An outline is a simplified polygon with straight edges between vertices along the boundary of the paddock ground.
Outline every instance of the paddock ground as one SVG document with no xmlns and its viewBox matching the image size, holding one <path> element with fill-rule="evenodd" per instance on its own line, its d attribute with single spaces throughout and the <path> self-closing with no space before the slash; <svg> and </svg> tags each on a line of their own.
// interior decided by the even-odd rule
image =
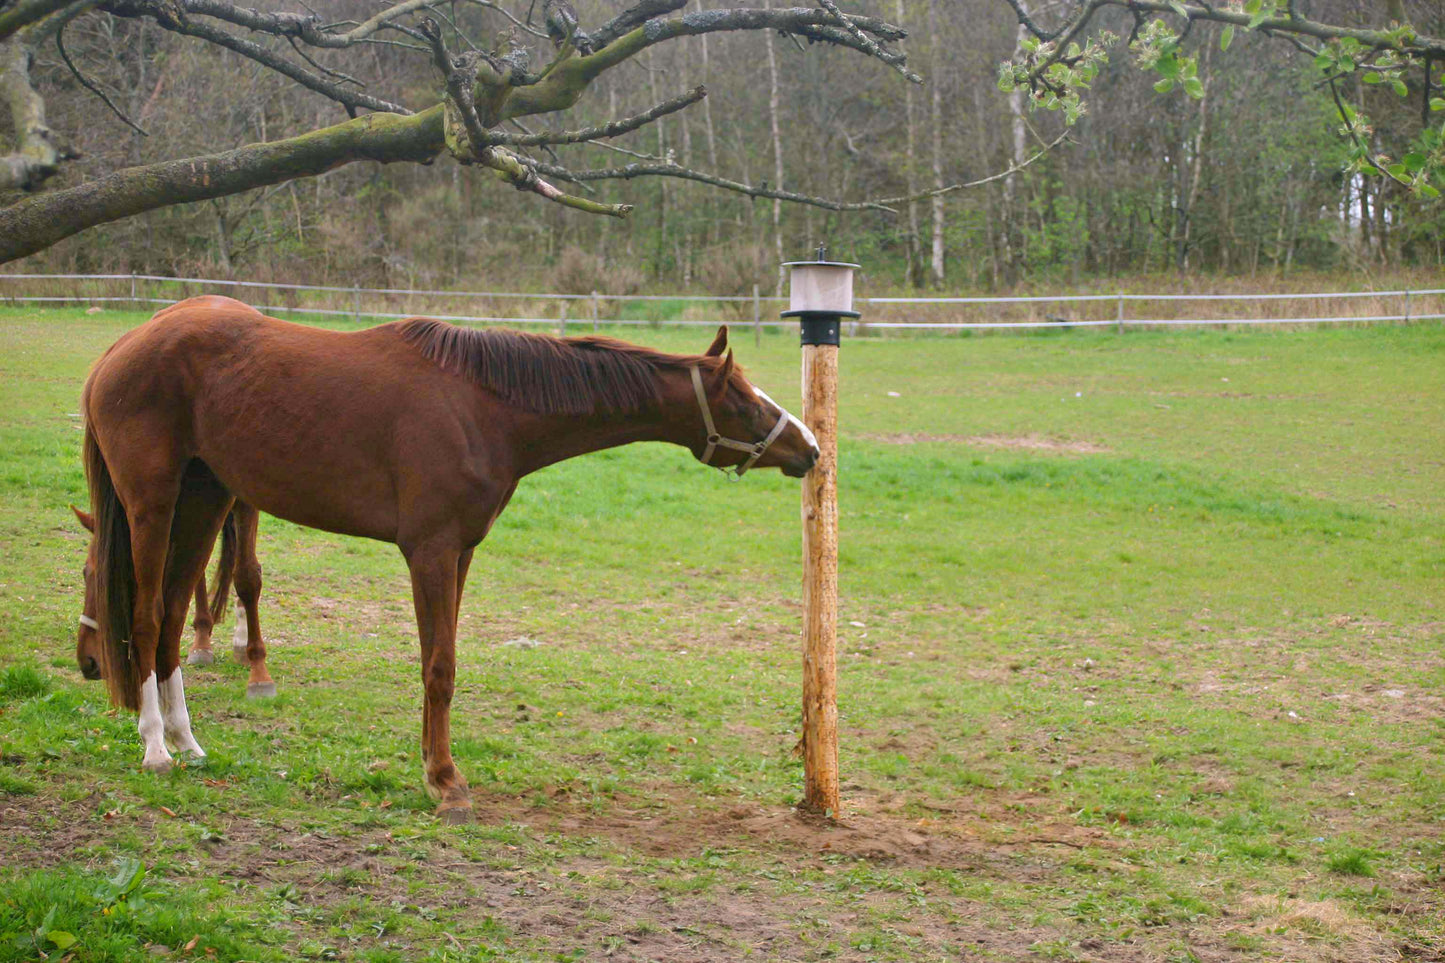
<svg viewBox="0 0 1445 963">
<path fill-rule="evenodd" d="M 65 505 L 84 504 L 76 398 L 89 363 L 141 314 L 0 310 L 0 959 L 143 960 L 817 960 L 1376 961 L 1445 959 L 1445 331 L 1434 325 L 1336 330 L 1099 332 L 849 341 L 842 350 L 842 824 L 832 828 L 798 819 L 798 485 L 770 472 L 731 484 L 678 449 L 640 445 L 571 461 L 527 479 L 476 560 L 463 608 L 454 724 L 457 759 L 475 790 L 477 826 L 441 827 L 420 787 L 418 662 L 405 571 L 394 548 L 262 520 L 263 613 L 280 695 L 267 703 L 244 699 L 244 669 L 227 661 L 186 673 L 195 730 L 211 761 L 159 778 L 143 773 L 133 717 L 115 714 L 73 663 L 84 540 Z M 775 398 L 797 398 L 798 347 L 791 336 L 739 337 L 738 359 Z M 702 331 L 624 332 L 668 350 L 701 350 Z"/>
</svg>

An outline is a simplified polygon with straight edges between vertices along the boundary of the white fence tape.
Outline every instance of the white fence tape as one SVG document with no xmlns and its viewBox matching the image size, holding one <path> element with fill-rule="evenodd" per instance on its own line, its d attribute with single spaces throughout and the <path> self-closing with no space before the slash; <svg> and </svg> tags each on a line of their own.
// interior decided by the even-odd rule
<svg viewBox="0 0 1445 963">
<path fill-rule="evenodd" d="M 1218 294 L 1089 294 L 1013 297 L 884 297 L 856 299 L 859 305 L 984 305 L 1115 302 L 1122 308 L 1124 302 L 1227 301 L 1307 301 L 1362 298 L 1404 298 L 1405 314 L 1263 318 L 1204 318 L 1176 319 L 1116 317 L 1112 319 L 974 322 L 920 322 L 862 321 L 849 323 L 851 328 L 915 330 L 970 330 L 1095 327 L 1196 326 L 1420 321 L 1445 319 L 1445 314 L 1409 313 L 1410 298 L 1445 295 L 1445 288 L 1375 291 Z M 418 298 L 505 299 L 554 301 L 772 303 L 789 301 L 781 297 L 681 295 L 622 295 L 452 291 L 446 290 L 348 287 L 129 274 L 0 274 L 0 281 L 129 281 L 134 292 L 136 282 L 316 292 L 351 295 L 352 307 L 306 307 L 283 305 L 254 305 L 259 310 L 282 313 L 342 316 L 373 319 L 409 318 L 413 313 L 360 311 L 357 298 L 376 295 Z M 654 324 L 708 326 L 719 323 L 714 320 L 647 320 L 591 317 L 561 318 L 428 314 L 444 320 L 482 324 L 647 326 Z M 0 300 L 9 303 L 98 303 L 171 304 L 175 299 L 137 296 L 91 296 L 79 293 L 69 296 L 17 296 L 0 291 Z M 769 324 L 796 324 L 775 319 L 762 322 Z"/>
</svg>

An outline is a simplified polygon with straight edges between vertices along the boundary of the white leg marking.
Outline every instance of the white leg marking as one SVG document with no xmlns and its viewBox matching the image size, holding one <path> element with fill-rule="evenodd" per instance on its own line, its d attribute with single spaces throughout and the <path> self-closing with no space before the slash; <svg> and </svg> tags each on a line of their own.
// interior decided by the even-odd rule
<svg viewBox="0 0 1445 963">
<path fill-rule="evenodd" d="M 247 662 L 246 651 L 249 642 L 248 629 L 248 620 L 244 610 L 237 610 L 236 615 L 236 622 L 233 633 L 233 655 L 236 660 L 243 663 Z"/>
<path fill-rule="evenodd" d="M 204 750 L 197 743 L 191 730 L 190 720 L 185 700 L 181 669 L 177 667 L 170 676 L 162 685 L 160 691 L 164 717 L 165 734 L 177 752 L 205 756 Z"/>
<path fill-rule="evenodd" d="M 815 449 L 819 447 L 816 438 L 811 430 L 797 417 L 776 402 L 761 389 L 754 386 L 754 390 L 757 395 L 775 407 L 782 414 L 786 414 L 790 421 L 799 431 L 810 445 Z"/>
<path fill-rule="evenodd" d="M 138 727 L 145 751 L 143 765 L 147 770 L 164 771 L 170 768 L 172 760 L 164 742 L 165 728 L 160 708 L 158 687 L 154 671 L 141 683 Z"/>
</svg>

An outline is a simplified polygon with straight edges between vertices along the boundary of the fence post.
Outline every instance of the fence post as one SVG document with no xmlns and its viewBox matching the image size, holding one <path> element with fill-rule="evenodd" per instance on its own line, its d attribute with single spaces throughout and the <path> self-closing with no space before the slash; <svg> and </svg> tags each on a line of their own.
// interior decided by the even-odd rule
<svg viewBox="0 0 1445 963">
<path fill-rule="evenodd" d="M 760 305 L 759 286 L 754 282 L 752 289 L 753 317 L 753 323 L 755 338 L 755 347 L 760 347 L 761 343 Z"/>
<path fill-rule="evenodd" d="M 359 284 L 353 286 L 353 297 L 352 302 L 353 312 L 353 321 L 359 324 L 359 313 L 360 301 Z"/>
<path fill-rule="evenodd" d="M 137 303 L 136 290 L 136 277 L 133 271 L 130 276 L 130 299 L 133 305 Z"/>
<path fill-rule="evenodd" d="M 1409 289 L 1405 289 L 1404 294 L 1404 323 L 1408 325 L 1410 322 L 1410 297 L 1411 293 Z"/>
<path fill-rule="evenodd" d="M 598 332 L 599 301 L 599 294 L 595 289 L 591 294 L 591 312 L 592 328 L 594 333 Z"/>
<path fill-rule="evenodd" d="M 1122 293 L 1120 291 L 1117 295 L 1117 308 L 1116 317 L 1117 333 L 1121 335 L 1123 331 L 1124 309 L 1124 301 Z"/>
<path fill-rule="evenodd" d="M 565 336 L 566 332 L 566 328 L 568 311 L 568 302 L 564 298 L 561 302 L 561 307 L 558 332 L 560 336 Z"/>
</svg>

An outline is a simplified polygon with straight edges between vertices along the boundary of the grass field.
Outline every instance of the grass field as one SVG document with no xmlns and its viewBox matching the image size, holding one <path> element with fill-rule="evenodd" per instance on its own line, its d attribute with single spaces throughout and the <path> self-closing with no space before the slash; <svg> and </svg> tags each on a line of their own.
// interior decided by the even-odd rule
<svg viewBox="0 0 1445 963">
<path fill-rule="evenodd" d="M 263 611 L 280 696 L 247 702 L 244 669 L 228 662 L 186 672 L 192 716 L 209 764 L 157 777 L 142 772 L 134 717 L 114 713 L 73 664 L 84 541 L 65 504 L 84 504 L 76 398 L 89 363 L 140 314 L 0 310 L 0 959 L 447 960 L 1445 960 L 1445 327 L 1271 332 L 1187 331 L 853 340 L 842 348 L 840 724 L 846 812 L 836 828 L 799 820 L 799 539 L 797 483 L 764 472 L 733 485 L 673 447 L 635 446 L 567 462 L 527 479 L 474 563 L 462 614 L 454 738 L 479 811 L 476 827 L 439 826 L 419 779 L 419 666 L 405 569 L 394 548 L 262 519 Z M 753 379 L 780 399 L 798 397 L 796 340 L 779 333 L 737 348 Z M 629 335 L 672 350 L 701 350 L 706 334 L 665 330 Z"/>
</svg>

